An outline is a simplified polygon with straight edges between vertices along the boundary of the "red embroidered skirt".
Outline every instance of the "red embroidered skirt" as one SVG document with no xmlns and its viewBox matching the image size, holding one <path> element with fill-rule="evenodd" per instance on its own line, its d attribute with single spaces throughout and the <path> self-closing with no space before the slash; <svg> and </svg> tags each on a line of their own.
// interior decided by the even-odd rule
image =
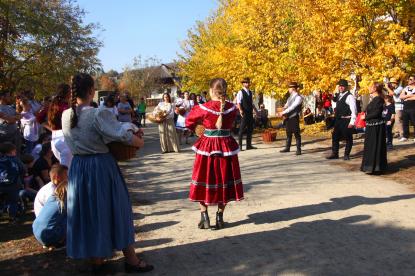
<svg viewBox="0 0 415 276">
<path fill-rule="evenodd" d="M 207 205 L 217 205 L 218 203 L 225 204 L 231 201 L 238 201 L 243 199 L 243 189 L 238 158 L 237 154 L 229 156 L 215 155 L 208 156 L 200 154 L 196 154 L 196 159 L 195 159 L 189 198 L 191 201 L 203 202 Z"/>
</svg>

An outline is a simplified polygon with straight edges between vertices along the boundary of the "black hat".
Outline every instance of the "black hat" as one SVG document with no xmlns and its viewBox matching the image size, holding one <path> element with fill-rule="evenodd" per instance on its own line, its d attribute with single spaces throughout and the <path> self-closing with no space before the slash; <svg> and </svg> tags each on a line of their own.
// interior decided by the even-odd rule
<svg viewBox="0 0 415 276">
<path fill-rule="evenodd" d="M 299 86 L 297 82 L 290 82 L 288 86 L 290 88 L 298 88 Z"/>
<path fill-rule="evenodd" d="M 251 83 L 251 82 L 249 77 L 246 77 L 242 79 L 241 83 Z"/>
<path fill-rule="evenodd" d="M 346 87 L 350 86 L 348 85 L 348 81 L 344 79 L 340 79 L 337 84 L 337 85 L 345 87 Z"/>
</svg>

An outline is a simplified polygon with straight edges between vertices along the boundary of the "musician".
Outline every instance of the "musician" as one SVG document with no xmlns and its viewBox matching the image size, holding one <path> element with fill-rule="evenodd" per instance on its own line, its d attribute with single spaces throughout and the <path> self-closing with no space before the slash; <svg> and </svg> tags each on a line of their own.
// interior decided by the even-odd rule
<svg viewBox="0 0 415 276">
<path fill-rule="evenodd" d="M 237 93 L 236 100 L 237 106 L 239 110 L 241 118 L 240 126 L 239 131 L 239 146 L 242 151 L 242 143 L 243 133 L 246 127 L 246 150 L 255 149 L 252 145 L 252 136 L 254 124 L 253 110 L 257 113 L 259 113 L 253 103 L 253 93 L 249 89 L 251 83 L 250 78 L 244 78 L 242 81 L 243 88 Z"/>
<path fill-rule="evenodd" d="M 292 141 L 292 135 L 294 134 L 296 141 L 296 145 L 297 149 L 296 151 L 296 155 L 301 155 L 301 137 L 299 123 L 299 116 L 301 111 L 303 99 L 299 94 L 298 91 L 299 86 L 298 86 L 297 82 L 289 82 L 289 97 L 284 107 L 284 111 L 277 113 L 277 117 L 285 117 L 286 134 L 287 138 L 286 139 L 286 144 L 285 148 L 280 151 L 281 153 L 290 152 L 291 143 Z"/>
<path fill-rule="evenodd" d="M 336 103 L 335 120 L 334 129 L 332 133 L 332 154 L 326 158 L 329 159 L 339 159 L 339 143 L 341 139 L 345 139 L 346 143 L 344 156 L 344 160 L 350 160 L 350 154 L 353 144 L 353 131 L 356 118 L 357 114 L 356 99 L 350 92 L 348 89 L 349 86 L 347 80 L 342 79 L 337 83 L 338 87 L 338 92 L 333 99 Z"/>
</svg>

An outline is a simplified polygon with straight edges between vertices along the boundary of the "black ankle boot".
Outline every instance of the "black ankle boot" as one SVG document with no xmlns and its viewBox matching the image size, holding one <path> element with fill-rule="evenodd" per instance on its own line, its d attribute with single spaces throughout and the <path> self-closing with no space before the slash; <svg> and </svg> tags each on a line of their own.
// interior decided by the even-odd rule
<svg viewBox="0 0 415 276">
<path fill-rule="evenodd" d="M 198 225 L 198 228 L 201 229 L 209 229 L 210 227 L 210 220 L 208 214 L 208 212 L 206 211 L 202 212 L 201 213 L 201 219 Z"/>
<path fill-rule="evenodd" d="M 223 213 L 218 211 L 216 214 L 216 224 L 215 228 L 218 229 L 216 230 L 224 228 Z"/>
</svg>

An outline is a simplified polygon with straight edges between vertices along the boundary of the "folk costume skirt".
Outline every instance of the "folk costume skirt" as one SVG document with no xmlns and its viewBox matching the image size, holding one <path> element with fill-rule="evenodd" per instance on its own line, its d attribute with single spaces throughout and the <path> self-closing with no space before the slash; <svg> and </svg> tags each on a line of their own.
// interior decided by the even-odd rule
<svg viewBox="0 0 415 276">
<path fill-rule="evenodd" d="M 361 167 L 361 171 L 368 173 L 379 173 L 387 170 L 388 166 L 387 161 L 386 133 L 385 125 L 383 122 L 377 124 L 371 125 L 367 123 L 365 134 L 365 138 L 364 145 L 363 155 Z"/>
<path fill-rule="evenodd" d="M 238 158 L 237 153 L 240 151 L 238 145 L 230 134 L 230 130 L 210 130 L 206 129 L 203 135 L 196 142 L 192 148 L 196 152 L 196 156 L 194 164 L 189 198 L 193 201 L 202 202 L 207 205 L 227 204 L 230 201 L 238 201 L 243 199 L 243 189 Z"/>
<path fill-rule="evenodd" d="M 131 204 L 126 184 L 117 163 L 110 153 L 103 154 L 83 155 L 75 155 L 71 163 L 68 181 L 67 212 L 68 225 L 67 226 L 67 255 L 72 258 L 109 257 L 113 256 L 113 250 L 120 250 L 125 248 L 134 243 L 134 230 Z"/>
</svg>

